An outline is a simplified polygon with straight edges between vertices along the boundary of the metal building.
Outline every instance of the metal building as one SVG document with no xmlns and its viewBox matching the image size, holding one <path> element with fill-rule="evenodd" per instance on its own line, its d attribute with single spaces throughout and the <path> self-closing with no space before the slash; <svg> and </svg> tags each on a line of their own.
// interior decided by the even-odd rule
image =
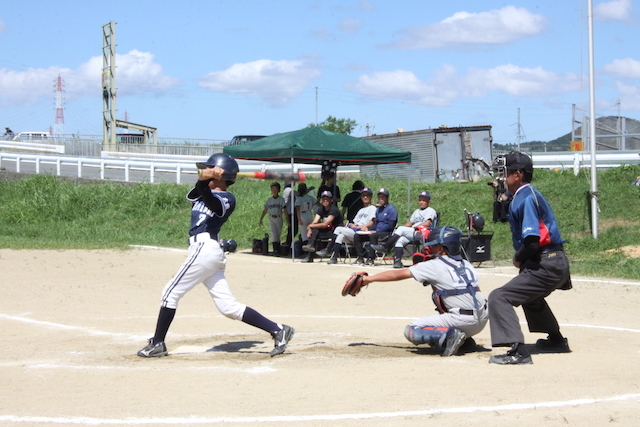
<svg viewBox="0 0 640 427">
<path fill-rule="evenodd" d="M 399 177 L 406 178 L 409 173 L 412 179 L 428 183 L 456 180 L 460 181 L 476 179 L 488 175 L 493 156 L 491 126 L 449 127 L 442 126 L 436 129 L 429 129 L 368 136 L 366 140 L 412 152 L 412 164 L 404 166 L 394 165 L 361 166 L 361 172 L 366 175 L 376 175 L 384 178 Z"/>
</svg>

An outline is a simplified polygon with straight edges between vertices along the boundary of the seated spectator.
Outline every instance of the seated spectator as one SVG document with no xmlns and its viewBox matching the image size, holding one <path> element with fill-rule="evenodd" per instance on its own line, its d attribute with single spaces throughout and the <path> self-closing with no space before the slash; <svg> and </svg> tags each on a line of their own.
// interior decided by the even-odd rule
<svg viewBox="0 0 640 427">
<path fill-rule="evenodd" d="M 342 203 L 342 214 L 346 219 L 348 223 L 353 223 L 355 217 L 358 212 L 363 206 L 363 202 L 361 198 L 361 192 L 365 187 L 363 182 L 357 179 L 352 186 L 352 192 L 348 193 Z"/>
<path fill-rule="evenodd" d="M 363 243 L 370 240 L 372 244 L 377 244 L 379 239 L 384 236 L 389 236 L 396 226 L 398 213 L 396 208 L 389 201 L 389 191 L 384 188 L 380 188 L 377 195 L 378 201 L 376 212 L 375 224 L 366 231 L 358 231 L 354 236 L 354 244 L 357 254 L 357 258 L 354 264 L 361 264 L 365 263 L 364 258 L 364 250 Z M 375 252 L 370 249 L 367 264 L 372 265 L 375 258 Z"/>
<path fill-rule="evenodd" d="M 324 257 L 332 255 L 327 264 L 336 264 L 340 249 L 340 245 L 345 241 L 350 242 L 354 242 L 354 237 L 357 232 L 366 232 L 375 224 L 376 207 L 371 204 L 372 192 L 370 188 L 363 188 L 360 194 L 363 206 L 357 213 L 354 219 L 345 226 L 338 227 L 334 230 L 333 239 L 324 250 L 317 252 L 317 255 Z"/>
<path fill-rule="evenodd" d="M 317 209 L 316 214 L 312 223 L 308 225 L 307 237 L 308 239 L 307 244 L 302 247 L 303 251 L 308 252 L 308 256 L 302 262 L 313 262 L 316 241 L 318 238 L 325 239 L 331 239 L 335 228 L 342 225 L 342 215 L 339 209 L 333 202 L 333 194 L 329 191 L 324 191 L 321 195 L 321 202 L 322 206 Z"/>
<path fill-rule="evenodd" d="M 437 212 L 429 206 L 431 198 L 429 192 L 423 191 L 418 196 L 418 202 L 419 208 L 414 211 L 407 223 L 397 228 L 389 239 L 383 244 L 371 244 L 371 247 L 376 251 L 384 253 L 388 252 L 394 246 L 394 268 L 404 268 L 402 261 L 402 257 L 404 250 L 404 246 L 411 242 L 416 241 L 424 242 L 423 232 L 431 227 L 437 216 Z"/>
</svg>

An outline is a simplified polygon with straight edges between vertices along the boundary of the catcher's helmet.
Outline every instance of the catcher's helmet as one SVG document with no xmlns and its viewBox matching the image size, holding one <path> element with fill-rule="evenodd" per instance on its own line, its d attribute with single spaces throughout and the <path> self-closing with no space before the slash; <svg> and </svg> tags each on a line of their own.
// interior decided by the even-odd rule
<svg viewBox="0 0 640 427">
<path fill-rule="evenodd" d="M 474 231 L 480 232 L 484 229 L 485 221 L 483 217 L 478 213 L 474 214 L 473 214 L 471 218 L 471 223 Z"/>
<path fill-rule="evenodd" d="M 431 230 L 423 246 L 430 246 L 438 244 L 445 247 L 449 255 L 459 255 L 461 251 L 461 236 L 462 234 L 460 230 L 451 226 L 445 226 L 441 227 L 437 227 Z"/>
<path fill-rule="evenodd" d="M 223 168 L 224 172 L 222 176 L 222 180 L 233 182 L 237 181 L 236 180 L 237 174 L 239 171 L 239 167 L 235 159 L 229 155 L 225 153 L 217 153 L 210 156 L 206 162 L 199 162 L 195 164 L 199 169 L 203 169 L 211 167 L 218 167 Z"/>
<path fill-rule="evenodd" d="M 229 240 L 225 239 L 220 239 L 219 243 L 224 252 L 234 252 L 237 248 L 237 243 L 235 240 L 231 239 Z"/>
</svg>

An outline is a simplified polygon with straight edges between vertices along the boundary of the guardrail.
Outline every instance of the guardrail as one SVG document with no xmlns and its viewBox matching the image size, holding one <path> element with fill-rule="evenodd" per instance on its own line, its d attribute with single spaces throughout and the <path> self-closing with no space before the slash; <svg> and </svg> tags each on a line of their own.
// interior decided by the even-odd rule
<svg viewBox="0 0 640 427">
<path fill-rule="evenodd" d="M 121 159 L 44 155 L 6 152 L 0 152 L 0 168 L 10 167 L 13 172 L 22 173 L 26 167 L 31 166 L 29 173 L 54 173 L 59 176 L 70 176 L 82 178 L 106 179 L 129 182 L 136 182 L 143 181 L 155 184 L 161 174 L 163 178 L 162 182 L 170 181 L 181 185 L 184 179 L 197 174 L 196 161 L 206 161 L 206 157 L 199 157 L 170 160 L 151 160 Z M 269 171 L 291 171 L 291 163 L 270 163 L 242 160 L 238 160 L 240 172 Z M 294 164 L 294 170 L 303 171 L 307 174 L 321 174 L 321 165 Z M 359 166 L 340 167 L 339 173 L 359 173 Z"/>
<path fill-rule="evenodd" d="M 186 179 L 197 174 L 195 162 L 204 161 L 208 157 L 168 155 L 150 156 L 146 159 L 134 158 L 110 158 L 108 153 L 102 153 L 106 156 L 100 158 L 92 157 L 61 156 L 44 154 L 33 154 L 10 152 L 0 152 L 0 169 L 6 166 L 19 173 L 31 165 L 31 169 L 26 173 L 54 173 L 59 176 L 71 176 L 79 178 L 106 179 L 129 182 L 138 182 L 143 181 L 155 183 L 160 176 L 162 182 L 173 182 L 180 184 Z M 581 168 L 591 167 L 591 154 L 586 152 L 557 152 L 553 153 L 532 153 L 534 168 L 547 169 L 573 170 L 576 175 Z M 596 157 L 596 168 L 616 167 L 624 164 L 640 164 L 640 154 L 636 151 L 597 152 Z M 241 172 L 267 171 L 291 171 L 291 163 L 271 163 L 243 160 L 238 160 Z M 308 174 L 321 174 L 321 165 L 294 164 L 294 170 L 300 170 Z M 359 166 L 341 166 L 338 170 L 339 174 L 360 172 Z"/>
<path fill-rule="evenodd" d="M 9 149 L 20 151 L 27 151 L 48 152 L 61 154 L 65 153 L 65 145 L 58 145 L 43 143 L 14 142 L 4 140 L 0 140 L 0 148 Z"/>
<path fill-rule="evenodd" d="M 582 152 L 565 152 L 543 153 L 532 153 L 532 157 L 534 168 L 547 169 L 556 169 L 563 170 L 572 169 L 576 176 L 581 168 L 587 168 L 591 167 L 591 153 L 584 151 Z M 640 153 L 637 151 L 601 151 L 596 153 L 596 168 L 606 168 L 617 167 L 626 164 L 640 164 Z"/>
</svg>

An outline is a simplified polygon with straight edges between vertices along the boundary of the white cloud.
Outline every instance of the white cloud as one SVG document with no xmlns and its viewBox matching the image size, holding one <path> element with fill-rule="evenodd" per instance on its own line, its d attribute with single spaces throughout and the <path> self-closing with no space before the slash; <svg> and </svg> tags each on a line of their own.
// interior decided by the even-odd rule
<svg viewBox="0 0 640 427">
<path fill-rule="evenodd" d="M 520 97 L 540 97 L 580 90 L 580 77 L 572 73 L 560 74 L 546 71 L 540 67 L 534 68 L 522 68 L 508 63 L 491 69 L 470 69 L 466 75 L 460 76 L 454 66 L 445 65 L 436 71 L 435 76 L 428 81 L 422 81 L 413 72 L 402 70 L 387 72 L 377 72 L 360 76 L 357 82 L 347 85 L 348 89 L 366 96 L 378 99 L 390 99 L 401 100 L 412 103 L 433 106 L 449 106 L 457 99 L 483 97 L 494 91 Z"/>
<path fill-rule="evenodd" d="M 601 3 L 595 6 L 593 10 L 594 15 L 594 19 L 601 21 L 625 21 L 629 20 L 630 14 L 632 7 L 632 0 L 612 0 Z"/>
<path fill-rule="evenodd" d="M 52 66 L 48 68 L 30 69 L 23 71 L 0 69 L 0 105 L 32 105 L 43 99 L 53 99 L 53 84 L 59 74 L 65 82 L 65 95 L 66 99 L 81 97 L 101 97 L 102 57 L 93 57 L 75 69 L 64 68 Z M 179 84 L 179 79 L 164 75 L 162 71 L 162 66 L 154 62 L 154 57 L 151 53 L 133 50 L 124 55 L 116 54 L 116 81 L 118 88 L 118 96 L 123 96 L 142 93 L 161 93 Z"/>
<path fill-rule="evenodd" d="M 544 29 L 546 22 L 544 16 L 531 13 L 527 9 L 508 6 L 501 9 L 478 13 L 458 12 L 441 22 L 420 27 L 409 28 L 401 32 L 405 37 L 389 44 L 382 46 L 403 49 L 435 49 L 456 46 L 485 44 L 487 45 L 506 44 L 513 41 L 538 34 Z"/>
<path fill-rule="evenodd" d="M 3 20 L 1 18 L 0 20 L 0 33 L 7 31 L 7 27 Z"/>
<path fill-rule="evenodd" d="M 357 34 L 360 29 L 363 25 L 361 20 L 352 18 L 344 19 L 339 22 L 339 29 L 344 33 L 354 35 L 352 34 Z"/>
<path fill-rule="evenodd" d="M 201 79 L 200 86 L 213 91 L 244 95 L 258 98 L 267 103 L 274 106 L 283 106 L 298 96 L 311 81 L 320 76 L 320 72 L 312 62 L 301 60 L 269 60 L 264 59 L 245 63 L 237 63 L 222 71 L 211 72 Z"/>
<path fill-rule="evenodd" d="M 613 60 L 610 64 L 605 65 L 604 70 L 607 74 L 613 75 L 617 77 L 624 78 L 636 79 L 640 78 L 640 61 L 629 58 L 622 59 L 617 59 Z"/>
</svg>

